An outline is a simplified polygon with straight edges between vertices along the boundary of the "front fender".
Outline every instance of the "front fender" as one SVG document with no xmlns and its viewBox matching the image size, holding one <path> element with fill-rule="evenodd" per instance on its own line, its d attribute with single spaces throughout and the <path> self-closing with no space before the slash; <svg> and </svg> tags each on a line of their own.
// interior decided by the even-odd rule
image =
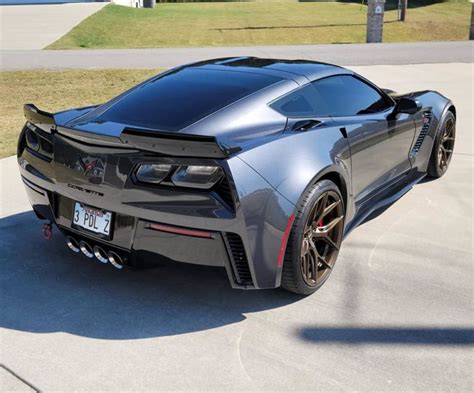
<svg viewBox="0 0 474 393">
<path fill-rule="evenodd" d="M 414 92 L 402 95 L 398 94 L 397 97 L 406 96 L 417 99 L 422 104 L 422 108 L 414 117 L 416 128 L 416 134 L 414 139 L 414 143 L 419 145 L 417 151 L 413 150 L 410 157 L 412 162 L 413 167 L 417 169 L 421 173 L 425 173 L 427 169 L 431 155 L 433 145 L 440 127 L 447 112 L 453 105 L 452 101 L 436 91 L 428 91 L 422 91 Z M 429 124 L 427 130 L 423 130 L 424 126 L 424 116 L 429 112 Z"/>
</svg>

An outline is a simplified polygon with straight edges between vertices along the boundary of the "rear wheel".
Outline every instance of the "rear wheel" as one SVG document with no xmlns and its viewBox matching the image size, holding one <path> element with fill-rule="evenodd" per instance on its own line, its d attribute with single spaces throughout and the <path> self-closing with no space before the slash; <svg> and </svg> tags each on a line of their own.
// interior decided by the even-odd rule
<svg viewBox="0 0 474 393">
<path fill-rule="evenodd" d="M 322 180 L 309 189 L 302 201 L 297 213 L 288 243 L 283 267 L 282 282 L 282 287 L 289 291 L 304 295 L 313 293 L 322 286 L 329 276 L 335 264 L 342 240 L 343 235 L 344 217 L 345 210 L 342 196 L 337 186 L 331 180 Z"/>
<path fill-rule="evenodd" d="M 447 112 L 447 113 L 442 123 L 434 144 L 433 147 L 427 171 L 428 176 L 434 178 L 438 178 L 444 175 L 448 168 L 453 154 L 455 138 L 455 118 L 452 112 Z"/>
</svg>

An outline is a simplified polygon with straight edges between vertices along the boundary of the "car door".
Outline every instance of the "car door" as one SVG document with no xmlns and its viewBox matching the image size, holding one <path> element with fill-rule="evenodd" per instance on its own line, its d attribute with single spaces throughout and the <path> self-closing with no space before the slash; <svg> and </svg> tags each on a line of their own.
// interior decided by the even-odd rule
<svg viewBox="0 0 474 393">
<path fill-rule="evenodd" d="M 402 114 L 394 115 L 395 103 L 380 92 L 375 87 L 352 75 L 337 75 L 312 82 L 314 86 L 325 100 L 330 115 L 347 135 L 351 152 L 352 182 L 352 191 L 357 205 L 368 199 L 378 192 L 407 173 L 411 168 L 409 153 L 415 133 L 415 127 L 414 122 L 410 115 Z"/>
</svg>

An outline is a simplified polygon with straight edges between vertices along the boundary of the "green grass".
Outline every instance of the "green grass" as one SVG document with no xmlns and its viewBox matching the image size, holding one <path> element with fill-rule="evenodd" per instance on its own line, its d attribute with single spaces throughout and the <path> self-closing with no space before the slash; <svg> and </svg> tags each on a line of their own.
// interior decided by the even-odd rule
<svg viewBox="0 0 474 393">
<path fill-rule="evenodd" d="M 0 73 L 0 91 L 2 92 L 0 100 L 0 158 L 15 155 L 17 139 L 25 120 L 23 116 L 23 104 L 30 102 L 47 111 L 55 112 L 69 108 L 101 103 L 145 79 L 159 72 L 159 70 L 69 70 L 65 71 L 9 71 Z"/>
<path fill-rule="evenodd" d="M 50 45 L 47 49 L 93 48 L 191 47 L 196 46 L 267 45 L 328 43 L 364 43 L 366 34 L 366 8 L 354 3 L 279 2 L 275 3 L 260 2 L 242 3 L 166 3 L 158 4 L 155 9 L 137 9 L 113 5 L 109 5 L 85 20 L 60 39 Z M 407 22 L 397 22 L 397 10 L 393 10 L 385 12 L 384 42 L 456 40 L 468 39 L 471 6 L 467 1 L 432 4 L 408 9 Z"/>
</svg>

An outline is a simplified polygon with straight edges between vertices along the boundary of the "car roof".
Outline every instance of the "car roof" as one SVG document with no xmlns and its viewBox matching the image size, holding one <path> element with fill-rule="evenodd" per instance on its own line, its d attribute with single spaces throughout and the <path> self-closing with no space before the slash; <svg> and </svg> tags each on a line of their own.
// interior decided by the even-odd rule
<svg viewBox="0 0 474 393">
<path fill-rule="evenodd" d="M 296 60 L 286 59 L 276 59 L 253 57 L 232 57 L 228 58 L 221 58 L 208 60 L 190 64 L 184 67 L 198 67 L 219 69 L 223 71 L 229 70 L 278 76 L 285 79 L 295 80 L 300 84 L 304 83 L 304 79 L 311 81 L 338 74 L 353 74 L 353 72 L 343 67 L 328 63 L 297 59 Z"/>
<path fill-rule="evenodd" d="M 304 60 L 287 60 L 250 57 L 233 57 L 202 61 L 174 68 L 143 82 L 90 112 L 67 123 L 68 126 L 88 130 L 106 127 L 109 133 L 120 134 L 124 126 L 170 132 L 181 132 L 193 134 L 220 135 L 226 134 L 230 139 L 233 132 L 240 133 L 241 129 L 247 127 L 251 135 L 256 131 L 251 129 L 257 117 L 263 124 L 258 123 L 260 130 L 268 126 L 268 121 L 273 125 L 283 121 L 284 116 L 271 109 L 266 104 L 290 92 L 315 80 L 333 75 L 354 73 L 344 68 L 326 63 Z M 229 117 L 235 121 L 229 122 Z"/>
</svg>

